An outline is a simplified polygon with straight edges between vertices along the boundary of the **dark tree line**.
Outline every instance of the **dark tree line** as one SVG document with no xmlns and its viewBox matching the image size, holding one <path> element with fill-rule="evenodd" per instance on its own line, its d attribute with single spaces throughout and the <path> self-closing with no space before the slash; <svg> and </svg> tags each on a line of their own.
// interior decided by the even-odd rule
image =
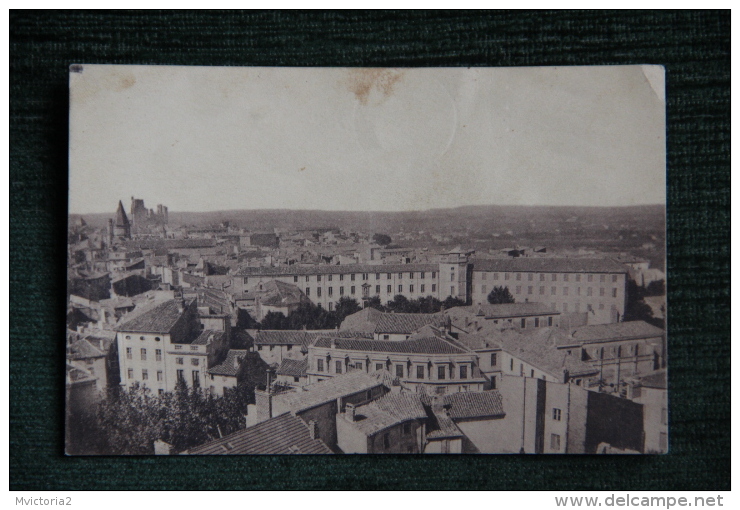
<svg viewBox="0 0 740 510">
<path fill-rule="evenodd" d="M 488 295 L 487 299 L 490 304 L 502 304 L 515 303 L 515 299 L 511 294 L 508 287 L 500 286 L 495 286 Z"/>
<path fill-rule="evenodd" d="M 383 305 L 381 301 L 377 296 L 372 298 L 368 302 L 368 306 L 384 312 L 403 313 L 436 313 L 442 310 L 458 306 L 464 306 L 466 303 L 460 299 L 450 296 L 443 301 L 441 301 L 431 296 L 421 297 L 411 300 L 400 294 L 395 296 L 393 300 Z"/>
</svg>

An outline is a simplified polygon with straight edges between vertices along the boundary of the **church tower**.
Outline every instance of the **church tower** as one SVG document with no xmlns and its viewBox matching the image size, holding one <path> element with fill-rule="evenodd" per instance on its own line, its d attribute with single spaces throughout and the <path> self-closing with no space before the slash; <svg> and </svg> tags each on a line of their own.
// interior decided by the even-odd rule
<svg viewBox="0 0 740 510">
<path fill-rule="evenodd" d="M 124 208 L 120 199 L 114 222 L 114 227 L 113 231 L 114 237 L 120 237 L 130 239 L 131 237 L 131 233 L 130 224 Z"/>
</svg>

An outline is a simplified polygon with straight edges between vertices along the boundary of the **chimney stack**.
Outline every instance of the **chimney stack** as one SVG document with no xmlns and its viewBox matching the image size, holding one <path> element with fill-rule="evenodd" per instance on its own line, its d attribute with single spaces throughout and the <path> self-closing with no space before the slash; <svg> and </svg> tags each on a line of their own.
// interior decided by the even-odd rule
<svg viewBox="0 0 740 510">
<path fill-rule="evenodd" d="M 317 439 L 317 425 L 315 420 L 310 420 L 308 424 L 309 430 L 309 434 L 311 439 Z"/>
<path fill-rule="evenodd" d="M 348 404 L 345 404 L 345 417 L 348 421 L 353 422 L 355 421 L 356 412 L 356 408 L 354 404 L 350 403 L 346 403 Z"/>
</svg>

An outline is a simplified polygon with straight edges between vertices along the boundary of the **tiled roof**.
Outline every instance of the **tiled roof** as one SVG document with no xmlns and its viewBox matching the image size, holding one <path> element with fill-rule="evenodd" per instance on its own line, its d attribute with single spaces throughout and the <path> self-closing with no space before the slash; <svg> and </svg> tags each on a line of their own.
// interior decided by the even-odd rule
<svg viewBox="0 0 740 510">
<path fill-rule="evenodd" d="M 180 300 L 170 300 L 138 315 L 134 318 L 116 326 L 115 331 L 150 333 L 169 333 L 172 328 L 183 314 L 179 310 Z M 186 308 L 190 304 L 186 302 Z"/>
<path fill-rule="evenodd" d="M 334 343 L 336 349 L 348 350 L 366 352 L 400 353 L 407 354 L 465 354 L 469 352 L 466 350 L 438 337 L 433 337 L 404 340 L 400 341 L 378 340 L 333 338 L 322 337 L 317 340 L 313 347 L 330 349 Z"/>
<path fill-rule="evenodd" d="M 464 435 L 457 426 L 452 419 L 447 413 L 439 399 L 432 399 L 430 406 L 432 420 L 430 420 L 427 430 L 427 439 L 436 439 L 460 437 Z"/>
<path fill-rule="evenodd" d="M 247 428 L 240 430 L 224 437 L 204 444 L 191 449 L 185 453 L 192 455 L 235 455 L 258 454 L 330 454 L 331 450 L 319 439 L 311 439 L 308 425 L 299 418 L 290 413 L 286 413 Z"/>
<path fill-rule="evenodd" d="M 288 358 L 282 359 L 282 361 L 276 372 L 277 375 L 281 375 L 293 377 L 304 377 L 308 368 L 308 358 L 301 360 L 296 360 Z"/>
<path fill-rule="evenodd" d="M 318 338 L 327 336 L 349 338 L 370 338 L 371 335 L 359 332 L 354 332 L 330 330 L 250 330 L 250 333 L 254 340 L 255 345 L 312 345 L 314 341 Z"/>
<path fill-rule="evenodd" d="M 216 330 L 211 330 L 207 329 L 202 331 L 192 342 L 185 342 L 194 345 L 207 345 L 210 338 L 214 342 L 218 343 L 225 334 L 225 332 Z"/>
<path fill-rule="evenodd" d="M 88 382 L 92 382 L 98 379 L 85 370 L 79 367 L 66 363 L 66 374 L 67 384 L 71 384 Z"/>
<path fill-rule="evenodd" d="M 208 373 L 213 375 L 236 376 L 241 362 L 246 357 L 248 350 L 229 349 L 226 357 L 223 362 L 208 369 Z"/>
<path fill-rule="evenodd" d="M 68 349 L 68 357 L 71 359 L 81 359 L 100 358 L 105 357 L 105 353 L 95 347 L 86 339 L 82 339 L 71 344 Z"/>
<path fill-rule="evenodd" d="M 387 428 L 410 420 L 427 418 L 427 414 L 421 401 L 419 394 L 401 393 L 389 393 L 379 399 L 368 404 L 357 407 L 353 423 L 356 428 L 368 436 L 375 434 Z"/>
<path fill-rule="evenodd" d="M 582 344 L 634 339 L 661 337 L 665 332 L 661 329 L 642 321 L 629 321 L 610 324 L 584 326 L 572 329 L 568 339 L 563 339 L 563 342 L 571 342 L 574 344 Z"/>
<path fill-rule="evenodd" d="M 175 249 L 200 248 L 213 247 L 217 245 L 217 240 L 210 238 L 205 238 L 201 239 L 150 239 L 130 240 L 125 243 L 127 248 L 159 250 L 166 249 L 170 250 Z"/>
<path fill-rule="evenodd" d="M 519 303 L 497 304 L 490 304 L 486 303 L 469 306 L 459 307 L 447 310 L 446 313 L 451 314 L 456 314 L 452 310 L 461 309 L 475 316 L 483 316 L 487 319 L 493 319 L 521 317 L 540 315 L 560 315 L 560 312 L 554 311 L 547 305 L 543 303 Z"/>
<path fill-rule="evenodd" d="M 273 401 L 276 408 L 281 404 L 295 412 L 305 410 L 340 398 L 383 385 L 390 389 L 392 382 L 392 376 L 386 371 L 382 370 L 369 373 L 359 370 L 351 370 L 347 373 L 306 386 L 301 389 L 275 395 Z"/>
<path fill-rule="evenodd" d="M 502 398 L 501 394 L 497 390 L 492 391 L 472 392 L 461 392 L 449 394 L 444 396 L 444 404 L 448 408 L 449 416 L 453 419 L 468 419 L 488 417 L 500 417 L 505 415 Z"/>
<path fill-rule="evenodd" d="M 332 265 L 318 265 L 301 266 L 297 265 L 274 267 L 246 267 L 239 270 L 236 274 L 242 276 L 298 275 L 333 274 L 387 273 L 410 272 L 426 272 L 439 271 L 439 264 L 415 264 L 380 264 L 376 265 L 362 264 Z"/>
<path fill-rule="evenodd" d="M 261 284 L 261 290 L 256 286 L 252 288 L 246 293 L 246 297 L 259 297 L 261 304 L 269 306 L 290 306 L 305 303 L 310 303 L 310 299 L 295 285 L 276 280 L 270 280 Z"/>
<path fill-rule="evenodd" d="M 341 330 L 346 330 L 363 331 L 380 334 L 384 333 L 393 334 L 410 334 L 426 325 L 442 325 L 445 319 L 444 315 L 439 313 L 432 314 L 398 313 L 384 313 L 369 307 L 365 309 L 349 316 L 344 320 L 341 326 Z"/>
<path fill-rule="evenodd" d="M 541 258 L 519 257 L 521 258 L 491 259 L 479 259 L 471 260 L 473 271 L 520 272 L 567 273 L 627 273 L 627 267 L 611 259 L 585 258 Z"/>
</svg>

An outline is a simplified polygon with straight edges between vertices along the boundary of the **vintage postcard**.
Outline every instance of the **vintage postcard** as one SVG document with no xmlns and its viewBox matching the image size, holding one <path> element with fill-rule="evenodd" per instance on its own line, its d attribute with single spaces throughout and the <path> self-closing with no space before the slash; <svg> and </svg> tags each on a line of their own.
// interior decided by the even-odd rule
<svg viewBox="0 0 740 510">
<path fill-rule="evenodd" d="M 657 66 L 379 69 L 375 68 L 248 68 L 76 65 L 70 66 L 69 208 L 66 361 L 67 455 L 419 454 L 563 454 L 664 453 L 668 451 L 665 270 L 666 139 L 664 69 Z"/>
</svg>

